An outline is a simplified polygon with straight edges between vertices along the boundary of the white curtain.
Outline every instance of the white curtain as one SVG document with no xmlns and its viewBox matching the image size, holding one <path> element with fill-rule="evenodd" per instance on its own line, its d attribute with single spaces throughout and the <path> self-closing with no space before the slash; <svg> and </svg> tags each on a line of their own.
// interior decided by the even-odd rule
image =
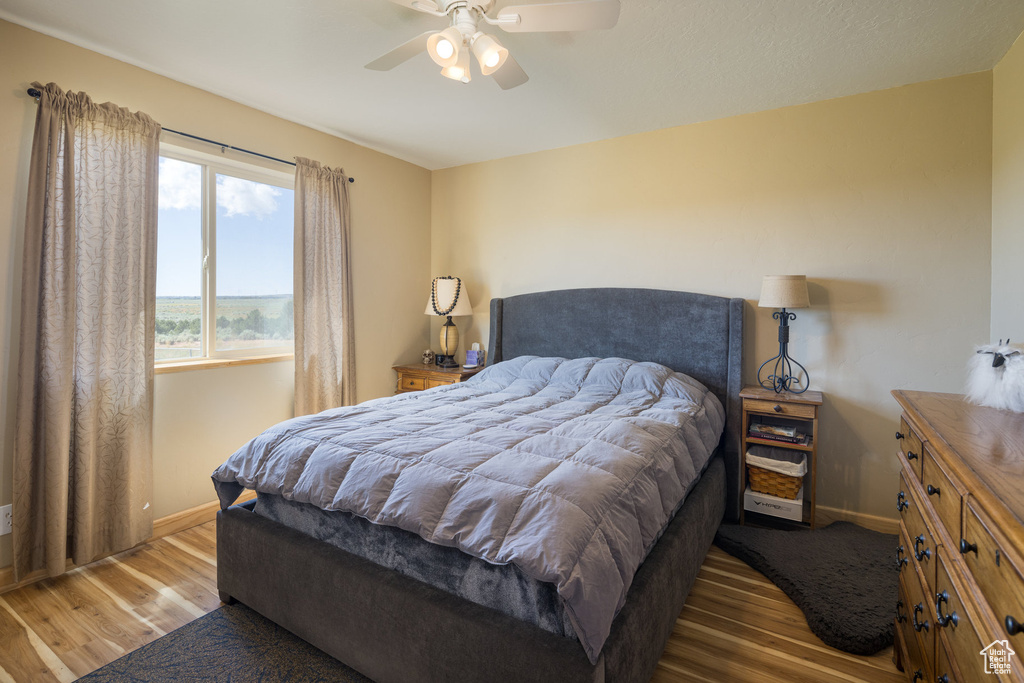
<svg viewBox="0 0 1024 683">
<path fill-rule="evenodd" d="M 294 276 L 295 354 L 295 415 L 316 413 L 330 408 L 352 404 L 355 400 L 354 344 L 350 258 L 350 217 L 348 180 L 342 169 L 331 169 L 311 160 L 298 158 L 296 163 Z"/>
<path fill-rule="evenodd" d="M 152 535 L 151 470 L 157 206 L 160 126 L 145 114 L 129 112 L 109 103 L 96 106 L 86 94 L 64 92 L 54 84 L 32 85 L 41 91 L 31 156 L 25 239 L 13 480 L 15 580 L 41 568 L 52 576 L 65 572 L 67 558 L 80 565 L 137 544 Z"/>
</svg>

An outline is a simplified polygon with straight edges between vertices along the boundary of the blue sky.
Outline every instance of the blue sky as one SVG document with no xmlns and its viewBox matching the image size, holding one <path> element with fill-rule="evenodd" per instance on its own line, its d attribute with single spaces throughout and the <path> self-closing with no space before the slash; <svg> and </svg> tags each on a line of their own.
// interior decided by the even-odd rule
<svg viewBox="0 0 1024 683">
<path fill-rule="evenodd" d="M 292 293 L 293 213 L 293 190 L 217 174 L 217 294 L 221 296 L 259 296 Z M 158 230 L 157 296 L 200 296 L 202 280 L 202 221 L 201 206 L 202 178 L 200 165 L 162 157 L 160 161 L 160 188 Z"/>
</svg>

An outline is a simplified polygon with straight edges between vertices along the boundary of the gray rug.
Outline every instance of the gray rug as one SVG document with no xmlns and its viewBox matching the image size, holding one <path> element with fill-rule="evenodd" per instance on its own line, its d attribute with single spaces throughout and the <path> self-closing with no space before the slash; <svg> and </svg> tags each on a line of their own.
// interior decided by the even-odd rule
<svg viewBox="0 0 1024 683">
<path fill-rule="evenodd" d="M 811 530 L 784 531 L 723 524 L 714 540 L 716 545 L 764 574 L 790 597 L 803 612 L 812 631 L 826 644 L 852 654 L 871 655 L 893 644 L 893 621 L 898 594 L 898 570 L 895 562 L 896 536 L 872 531 L 847 522 L 835 522 L 827 527 Z"/>
<path fill-rule="evenodd" d="M 235 683 L 250 682 L 315 683 L 371 683 L 373 682 L 308 643 L 241 604 L 222 607 L 162 637 L 79 679 L 89 683 L 180 683 L 184 682 Z"/>
</svg>

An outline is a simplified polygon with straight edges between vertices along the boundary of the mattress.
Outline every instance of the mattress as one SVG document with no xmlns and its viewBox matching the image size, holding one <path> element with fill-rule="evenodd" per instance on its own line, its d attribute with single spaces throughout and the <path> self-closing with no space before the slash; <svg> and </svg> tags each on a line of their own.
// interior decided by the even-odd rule
<svg viewBox="0 0 1024 683">
<path fill-rule="evenodd" d="M 577 637 L 554 584 L 535 580 L 526 575 L 516 565 L 495 565 L 469 555 L 455 548 L 426 542 L 417 535 L 399 528 L 375 524 L 348 512 L 323 510 L 311 505 L 287 500 L 281 496 L 259 493 L 254 511 L 260 515 L 375 563 L 478 604 L 488 607 L 556 634 L 571 638 Z"/>
<path fill-rule="evenodd" d="M 512 565 L 533 580 L 555 585 L 575 633 L 594 663 L 638 567 L 704 469 L 723 432 L 724 409 L 713 393 L 691 378 L 663 366 L 620 359 L 519 357 L 487 368 L 466 383 L 366 403 L 290 420 L 264 432 L 229 458 L 212 476 L 223 506 L 230 505 L 244 487 L 331 511 L 344 511 L 375 524 L 404 529 L 432 543 L 447 546 L 496 566 Z"/>
</svg>

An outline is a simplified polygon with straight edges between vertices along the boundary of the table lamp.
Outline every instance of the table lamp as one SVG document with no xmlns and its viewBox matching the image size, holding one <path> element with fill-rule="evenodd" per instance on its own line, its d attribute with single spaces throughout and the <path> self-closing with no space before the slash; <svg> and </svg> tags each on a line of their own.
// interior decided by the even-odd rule
<svg viewBox="0 0 1024 683">
<path fill-rule="evenodd" d="M 778 354 L 761 365 L 758 371 L 758 381 L 762 387 L 780 393 L 784 391 L 797 394 L 805 392 L 809 385 L 808 373 L 802 365 L 788 356 L 789 322 L 797 317 L 786 309 L 809 307 L 809 299 L 806 277 L 802 275 L 763 276 L 762 287 L 758 307 L 782 309 L 773 313 L 773 318 L 779 320 L 778 340 L 780 345 Z M 800 376 L 794 376 L 794 367 L 799 368 Z M 766 372 L 771 373 L 762 376 Z"/>
<path fill-rule="evenodd" d="M 472 305 L 459 277 L 443 276 L 433 279 L 425 313 L 429 315 L 446 316 L 447 320 L 442 327 L 440 333 L 440 345 L 441 351 L 435 358 L 436 365 L 445 368 L 454 368 L 459 366 L 454 357 L 458 347 L 459 335 L 456 325 L 452 322 L 452 316 L 468 316 L 472 314 Z"/>
</svg>

